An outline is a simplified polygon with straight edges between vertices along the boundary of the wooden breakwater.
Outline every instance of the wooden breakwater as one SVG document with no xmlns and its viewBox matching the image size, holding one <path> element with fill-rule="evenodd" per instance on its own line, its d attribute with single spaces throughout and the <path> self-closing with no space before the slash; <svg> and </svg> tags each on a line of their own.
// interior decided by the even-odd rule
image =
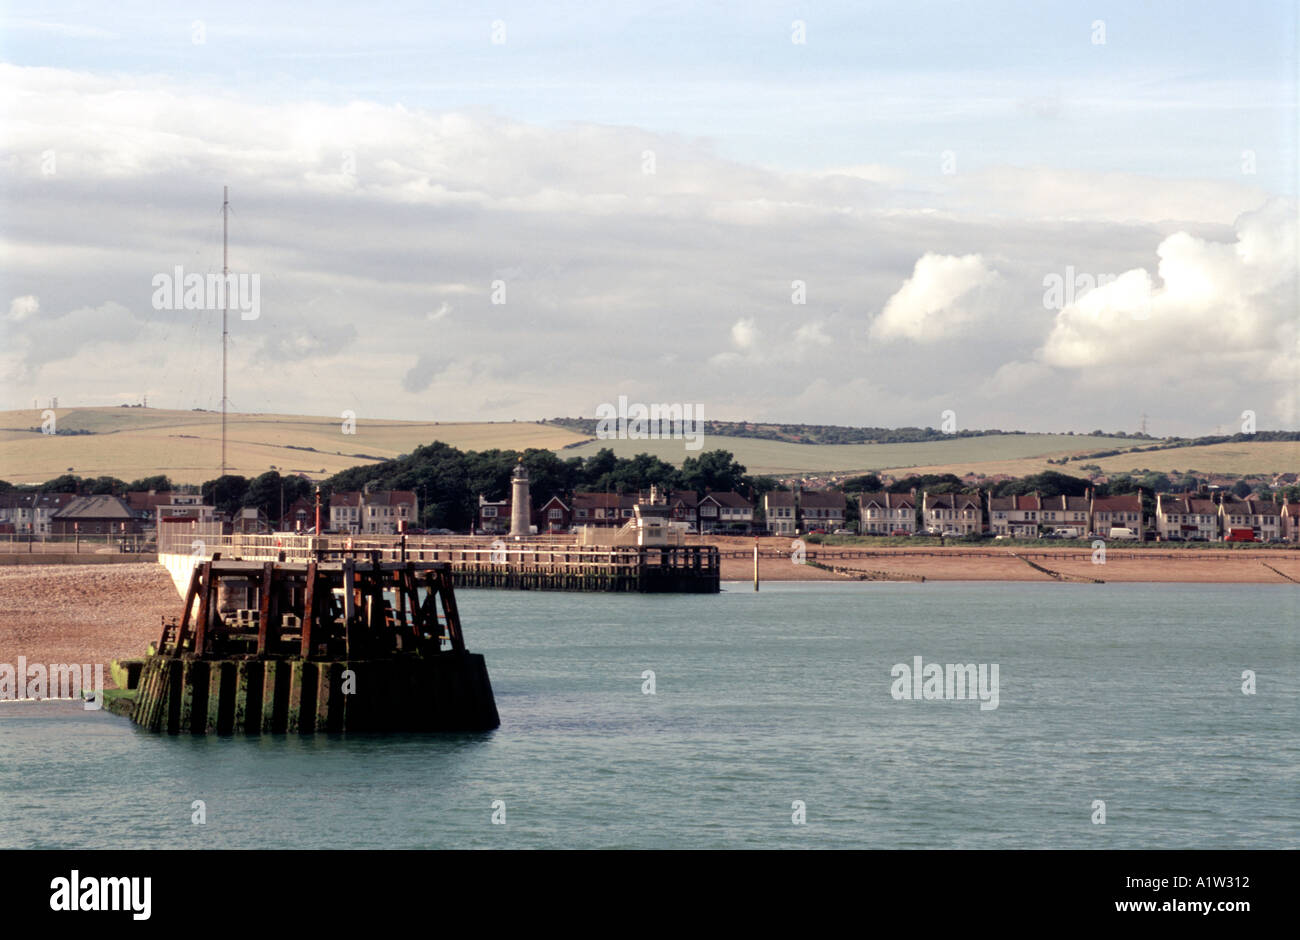
<svg viewBox="0 0 1300 940">
<path fill-rule="evenodd" d="M 844 566 L 837 566 L 829 565 L 816 561 L 805 561 L 809 566 L 862 581 L 907 581 L 923 583 L 926 579 L 923 575 L 868 569 L 861 569 Z"/>
<path fill-rule="evenodd" d="M 219 555 L 194 567 L 179 620 L 165 622 L 160 640 L 143 660 L 113 663 L 113 676 L 127 688 L 107 699 L 108 707 L 148 730 L 175 734 L 306 733 L 337 731 L 484 731 L 498 727 L 499 721 L 485 660 L 466 649 L 448 563 L 386 563 L 349 558 L 336 562 L 288 563 L 222 559 Z"/>
<path fill-rule="evenodd" d="M 251 560 L 339 562 L 349 557 L 387 564 L 447 564 L 455 587 L 537 590 L 661 593 L 718 593 L 721 587 L 719 550 L 711 545 L 633 546 L 590 546 L 548 538 L 506 542 L 502 539 L 467 538 L 452 540 L 423 537 L 364 537 L 268 535 L 219 535 L 193 539 L 187 532 L 160 546 L 159 560 L 182 579 L 194 559 L 218 551 L 223 557 Z M 191 554 L 196 543 L 198 556 Z"/>
<path fill-rule="evenodd" d="M 1103 579 L 1094 578 L 1065 574 L 1039 564 L 1020 554 L 1011 551 L 1011 556 L 1020 560 L 1030 567 L 1058 581 L 1070 581 L 1082 583 L 1090 583 L 1105 584 Z"/>
</svg>

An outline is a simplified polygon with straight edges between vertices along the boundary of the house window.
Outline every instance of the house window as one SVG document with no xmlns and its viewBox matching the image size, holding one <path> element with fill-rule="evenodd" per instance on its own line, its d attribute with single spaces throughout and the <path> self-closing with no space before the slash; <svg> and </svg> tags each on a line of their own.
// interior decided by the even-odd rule
<svg viewBox="0 0 1300 940">
<path fill-rule="evenodd" d="M 562 518 L 562 510 L 558 508 L 553 508 L 548 511 L 548 518 L 552 520 L 558 520 Z"/>
</svg>

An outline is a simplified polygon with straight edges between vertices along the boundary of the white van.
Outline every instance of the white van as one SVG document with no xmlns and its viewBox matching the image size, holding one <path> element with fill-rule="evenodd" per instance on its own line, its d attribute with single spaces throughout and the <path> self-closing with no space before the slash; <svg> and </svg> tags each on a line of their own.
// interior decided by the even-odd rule
<svg viewBox="0 0 1300 940">
<path fill-rule="evenodd" d="M 1112 527 L 1109 532 L 1109 538 L 1113 540 L 1138 540 L 1138 535 L 1133 529 L 1126 527 Z"/>
</svg>

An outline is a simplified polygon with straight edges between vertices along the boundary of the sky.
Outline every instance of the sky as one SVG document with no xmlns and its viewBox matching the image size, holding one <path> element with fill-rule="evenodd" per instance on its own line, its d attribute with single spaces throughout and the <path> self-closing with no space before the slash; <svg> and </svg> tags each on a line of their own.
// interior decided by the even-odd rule
<svg viewBox="0 0 1300 940">
<path fill-rule="evenodd" d="M 712 419 L 938 428 L 949 410 L 960 428 L 1137 431 L 1184 435 L 1236 432 L 1248 411 L 1262 430 L 1300 424 L 1300 283 L 1297 279 L 1297 17 L 1295 3 L 915 3 L 389 4 L 97 4 L 0 4 L 0 408 L 121 404 L 220 409 L 221 307 L 160 304 L 157 279 L 222 270 L 222 186 L 230 186 L 230 270 L 258 286 L 256 318 L 230 314 L 230 409 L 448 421 L 590 416 L 605 402 L 691 403 Z"/>
</svg>

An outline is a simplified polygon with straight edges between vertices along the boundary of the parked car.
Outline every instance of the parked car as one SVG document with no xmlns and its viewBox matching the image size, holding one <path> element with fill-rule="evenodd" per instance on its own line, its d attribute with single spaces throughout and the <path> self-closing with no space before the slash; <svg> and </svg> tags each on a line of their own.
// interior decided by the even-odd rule
<svg viewBox="0 0 1300 940">
<path fill-rule="evenodd" d="M 891 535 L 895 537 L 911 537 L 912 533 L 910 530 L 897 529 L 892 531 Z"/>
<path fill-rule="evenodd" d="M 839 535 L 853 535 L 852 530 L 844 528 L 835 529 L 832 534 Z"/>
</svg>

